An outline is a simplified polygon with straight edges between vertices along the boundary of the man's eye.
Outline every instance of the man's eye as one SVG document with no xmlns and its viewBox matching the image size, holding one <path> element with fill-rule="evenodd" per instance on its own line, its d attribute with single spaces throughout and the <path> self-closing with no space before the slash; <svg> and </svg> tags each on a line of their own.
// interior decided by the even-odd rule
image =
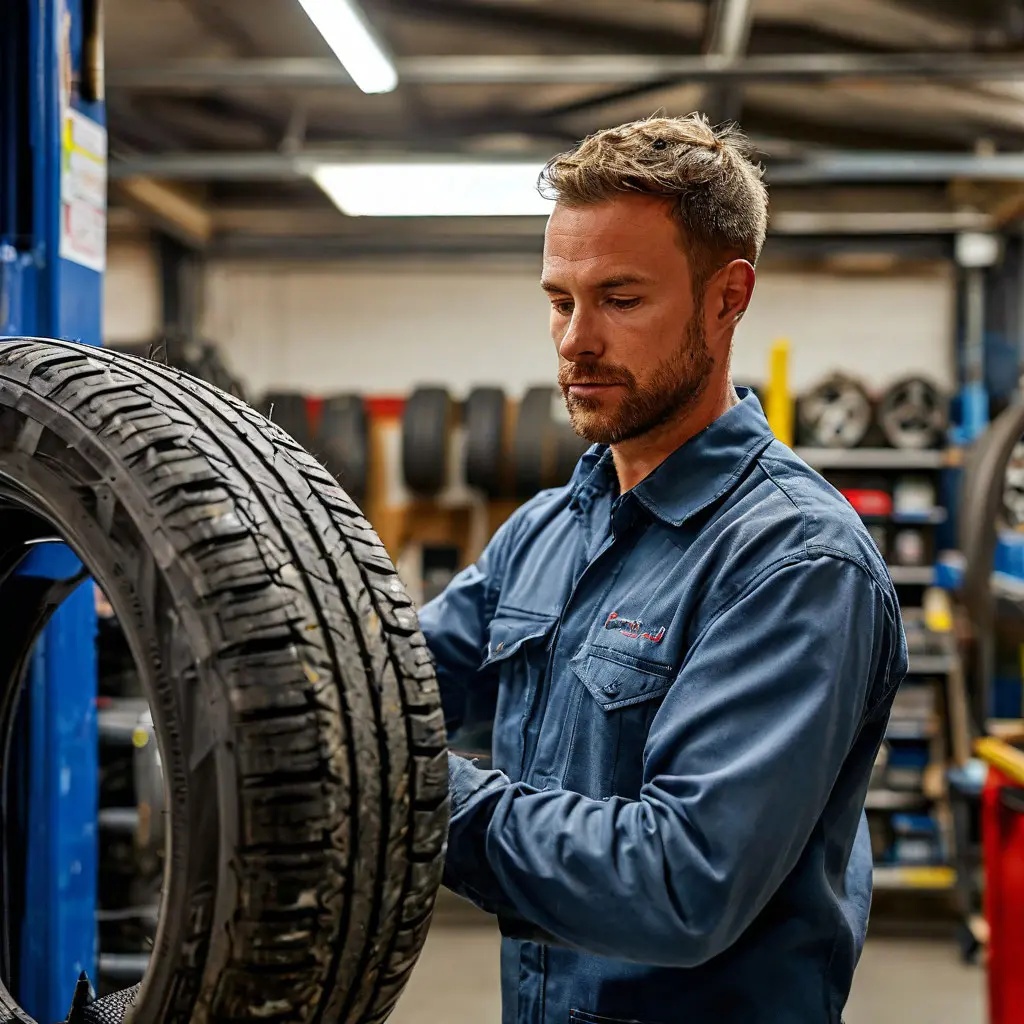
<svg viewBox="0 0 1024 1024">
<path fill-rule="evenodd" d="M 573 303 L 570 301 L 557 301 L 552 303 L 553 309 L 561 315 L 568 316 L 572 314 L 573 310 Z"/>
<path fill-rule="evenodd" d="M 641 300 L 637 297 L 632 298 L 610 298 L 609 300 L 617 309 L 624 310 L 632 309 L 639 305 Z"/>
</svg>

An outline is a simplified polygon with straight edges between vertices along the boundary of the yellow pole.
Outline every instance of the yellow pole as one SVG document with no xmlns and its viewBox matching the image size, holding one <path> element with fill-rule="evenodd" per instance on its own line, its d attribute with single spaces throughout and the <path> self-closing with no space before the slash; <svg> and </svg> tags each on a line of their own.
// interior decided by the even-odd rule
<svg viewBox="0 0 1024 1024">
<path fill-rule="evenodd" d="M 789 340 L 779 339 L 773 343 L 770 353 L 766 413 L 769 425 L 778 440 L 789 446 L 793 446 L 793 404 L 788 385 Z"/>
<path fill-rule="evenodd" d="M 977 756 L 1000 771 L 1017 786 L 1024 786 L 1024 752 L 1004 742 L 991 737 L 983 737 L 975 741 L 974 749 Z"/>
</svg>

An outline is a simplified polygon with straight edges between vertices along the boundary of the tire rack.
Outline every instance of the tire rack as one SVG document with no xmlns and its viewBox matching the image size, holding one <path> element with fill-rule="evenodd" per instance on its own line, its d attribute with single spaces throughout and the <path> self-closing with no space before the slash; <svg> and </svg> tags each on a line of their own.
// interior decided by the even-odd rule
<svg viewBox="0 0 1024 1024">
<path fill-rule="evenodd" d="M 99 809 L 97 825 L 99 845 L 99 878 L 96 920 L 98 945 L 97 993 L 102 996 L 140 982 L 148 964 L 148 949 L 155 933 L 158 916 L 159 872 L 154 885 L 152 864 L 144 864 L 140 854 L 140 795 L 137 791 L 134 757 L 137 748 L 156 741 L 148 724 L 148 703 L 141 693 L 135 667 L 118 623 L 101 597 L 96 601 L 100 628 L 96 639 L 99 664 L 98 732 L 100 777 Z"/>
<path fill-rule="evenodd" d="M 890 563 L 890 574 L 895 585 L 908 635 L 909 672 L 895 699 L 885 743 L 876 762 L 866 804 L 875 862 L 874 889 L 943 892 L 953 889 L 957 876 L 950 862 L 952 847 L 952 821 L 946 779 L 951 746 L 958 743 L 957 717 L 962 704 L 962 670 L 952 634 L 930 632 L 926 627 L 922 600 L 935 575 L 931 565 L 908 566 Z M 940 474 L 948 462 L 945 451 L 868 448 L 843 449 L 797 448 L 797 454 L 831 481 L 841 475 L 848 478 L 861 474 L 884 478 L 891 483 L 904 474 L 931 478 L 938 501 Z M 866 523 L 892 529 L 897 526 L 911 526 L 928 534 L 930 555 L 936 554 L 935 528 L 946 520 L 946 510 L 937 504 L 933 509 L 910 515 L 895 512 L 883 517 L 864 517 Z"/>
</svg>

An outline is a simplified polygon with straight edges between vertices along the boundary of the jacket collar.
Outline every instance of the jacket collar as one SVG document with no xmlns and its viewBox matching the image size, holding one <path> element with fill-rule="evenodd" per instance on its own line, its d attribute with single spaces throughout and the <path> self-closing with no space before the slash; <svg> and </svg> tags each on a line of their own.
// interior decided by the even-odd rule
<svg viewBox="0 0 1024 1024">
<path fill-rule="evenodd" d="M 741 401 L 670 455 L 630 493 L 656 517 L 671 526 L 678 526 L 728 492 L 759 454 L 775 439 L 757 397 L 748 388 L 736 388 Z M 609 447 L 595 444 L 583 455 L 575 475 L 571 502 L 584 509 L 594 494 L 614 484 L 614 470 Z"/>
</svg>

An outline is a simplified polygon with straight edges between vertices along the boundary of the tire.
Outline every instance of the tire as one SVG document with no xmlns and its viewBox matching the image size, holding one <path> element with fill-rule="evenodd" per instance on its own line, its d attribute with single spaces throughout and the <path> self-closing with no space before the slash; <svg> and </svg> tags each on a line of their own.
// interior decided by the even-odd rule
<svg viewBox="0 0 1024 1024">
<path fill-rule="evenodd" d="M 555 456 L 554 475 L 547 485 L 553 487 L 560 487 L 569 483 L 580 459 L 591 445 L 576 434 L 568 423 L 555 423 L 557 433 L 555 447 Z"/>
<path fill-rule="evenodd" d="M 405 484 L 414 493 L 427 497 L 437 495 L 447 484 L 449 463 L 449 440 L 454 412 L 453 401 L 445 389 L 437 387 L 422 387 L 415 390 L 406 402 L 402 424 L 402 465 Z"/>
<path fill-rule="evenodd" d="M 1024 405 L 1014 405 L 1009 407 L 990 424 L 986 432 L 976 443 L 976 449 L 971 455 L 965 476 L 960 509 L 960 541 L 965 561 L 965 567 L 962 585 L 962 601 L 974 623 L 989 623 L 994 603 L 991 586 L 991 577 L 999 533 L 1007 527 L 1005 507 L 1006 489 L 1006 469 L 1024 434 Z"/>
<path fill-rule="evenodd" d="M 315 448 L 328 469 L 347 493 L 357 501 L 362 502 L 366 496 L 369 468 L 369 430 L 364 400 L 361 395 L 348 394 L 329 397 L 324 400 Z"/>
<path fill-rule="evenodd" d="M 170 836 L 161 921 L 147 975 L 127 1018 L 140 1024 L 384 1021 L 397 1000 L 424 940 L 441 876 L 448 815 L 445 731 L 432 664 L 412 606 L 373 530 L 327 472 L 290 437 L 251 408 L 207 385 L 155 363 L 63 342 L 18 338 L 0 344 L 0 541 L 11 551 L 56 527 L 104 589 L 136 660 L 152 712 L 165 772 Z M 9 732 L 20 664 L 44 616 L 17 592 L 9 556 L 0 574 L 6 596 L 0 724 Z M 0 1011 L 28 1021 L 5 990 L 0 993 Z M 81 1019 L 109 1020 L 102 1000 Z"/>
<path fill-rule="evenodd" d="M 308 451 L 314 447 L 314 440 L 310 426 L 308 410 L 305 395 L 294 392 L 270 392 L 265 395 L 260 405 L 260 412 L 280 428 L 304 449 Z"/>
<path fill-rule="evenodd" d="M 514 440 L 514 468 L 515 496 L 519 499 L 528 499 L 547 487 L 554 474 L 554 467 L 556 455 L 554 448 L 554 424 L 552 418 L 552 405 L 555 400 L 555 389 L 551 387 L 534 387 L 527 390 L 519 404 Z"/>
<path fill-rule="evenodd" d="M 216 346 L 206 342 L 196 342 L 171 336 L 163 336 L 148 342 L 125 345 L 115 345 L 112 350 L 155 360 L 187 373 L 245 401 L 247 397 L 245 389 L 241 382 L 231 374 L 225 365 Z"/>
<path fill-rule="evenodd" d="M 464 411 L 465 444 L 464 469 L 466 482 L 489 498 L 495 499 L 506 496 L 506 396 L 501 388 L 480 387 L 471 391 L 466 400 Z"/>
</svg>

